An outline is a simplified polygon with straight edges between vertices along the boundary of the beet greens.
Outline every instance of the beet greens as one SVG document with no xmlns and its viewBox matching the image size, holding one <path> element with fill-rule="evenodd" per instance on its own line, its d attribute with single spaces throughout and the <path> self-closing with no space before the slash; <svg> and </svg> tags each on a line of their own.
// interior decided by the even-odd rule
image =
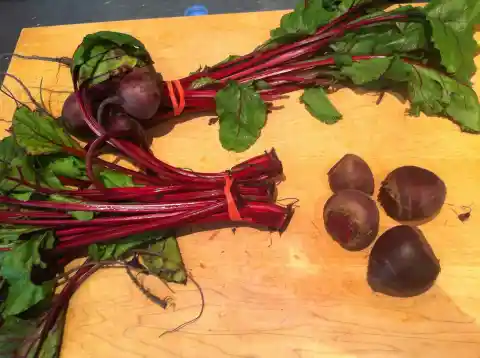
<svg viewBox="0 0 480 358">
<path fill-rule="evenodd" d="M 340 1 L 308 0 L 301 1 L 294 11 L 284 16 L 278 28 L 271 31 L 271 38 L 252 52 L 243 56 L 231 56 L 218 64 L 201 68 L 188 76 L 175 81 L 163 81 L 160 75 L 154 75 L 151 58 L 143 44 L 129 35 L 110 32 L 101 32 L 87 36 L 75 53 L 72 69 L 75 88 L 91 130 L 98 135 L 104 132 L 94 123 L 103 119 L 94 117 L 99 102 L 115 97 L 123 97 L 119 104 L 145 128 L 150 128 L 159 122 L 184 113 L 216 111 L 219 117 L 219 135 L 223 148 L 238 152 L 246 150 L 258 139 L 265 124 L 268 110 L 272 103 L 283 94 L 304 89 L 301 100 L 312 115 L 324 123 L 333 124 L 343 117 L 328 100 L 325 90 L 332 91 L 342 86 L 359 87 L 381 92 L 392 91 L 406 96 L 411 103 L 410 114 L 416 116 L 423 112 L 430 116 L 436 115 L 452 118 L 465 132 L 480 133 L 480 108 L 477 96 L 471 87 L 470 80 L 475 71 L 474 58 L 476 47 L 473 37 L 474 25 L 480 23 L 480 11 L 474 0 L 458 0 L 453 7 L 450 0 L 432 0 L 425 8 L 404 6 L 386 10 L 389 2 L 366 0 L 346 0 Z M 127 89 L 134 94 L 141 93 L 141 97 L 132 96 L 127 104 L 123 93 Z M 146 113 L 131 112 L 131 105 L 139 105 Z M 129 76 L 135 77 L 137 85 L 129 87 Z"/>
</svg>

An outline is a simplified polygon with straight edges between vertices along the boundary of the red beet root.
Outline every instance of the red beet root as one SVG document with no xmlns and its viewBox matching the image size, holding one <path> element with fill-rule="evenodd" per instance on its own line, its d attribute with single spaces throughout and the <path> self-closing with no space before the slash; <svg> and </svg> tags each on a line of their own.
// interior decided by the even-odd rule
<svg viewBox="0 0 480 358">
<path fill-rule="evenodd" d="M 157 111 L 160 105 L 161 95 L 158 78 L 153 68 L 146 66 L 148 67 L 136 68 L 122 78 L 118 90 L 118 94 L 122 100 L 122 106 L 127 113 L 136 118 L 142 120 L 150 119 Z"/>
<path fill-rule="evenodd" d="M 338 162 L 332 167 L 328 173 L 329 182 L 331 190 L 336 193 L 337 192 L 346 189 L 352 189 L 359 190 L 367 194 L 372 195 L 374 191 L 374 179 L 372 171 L 366 162 L 361 158 L 353 154 L 347 154 Z"/>
<path fill-rule="evenodd" d="M 396 169 L 389 174 L 382 184 L 379 194 L 378 199 L 388 215 L 394 219 L 400 221 L 419 221 L 428 219 L 434 217 L 440 210 L 445 202 L 446 192 L 446 185 L 437 175 L 425 169 L 414 166 L 405 166 Z"/>
<path fill-rule="evenodd" d="M 360 191 L 354 190 L 343 190 L 331 197 L 325 204 L 323 216 L 325 227 L 330 236 L 344 248 L 351 251 L 359 251 L 369 246 L 377 236 L 379 227 L 379 211 L 374 201 L 367 195 Z"/>
<path fill-rule="evenodd" d="M 92 138 L 93 134 L 85 120 L 82 112 L 76 98 L 75 94 L 70 94 L 67 98 L 64 103 L 62 110 L 62 114 L 59 119 L 63 127 L 70 133 L 78 138 L 83 140 Z"/>
<path fill-rule="evenodd" d="M 120 112 L 111 114 L 104 119 L 104 127 L 108 134 L 115 138 L 128 139 L 133 142 L 144 148 L 148 148 L 148 142 L 146 134 L 139 122 L 125 113 Z"/>
<path fill-rule="evenodd" d="M 441 270 L 439 262 L 422 232 L 418 228 L 402 225 L 390 229 L 383 234 L 377 241 L 372 249 L 369 261 L 367 278 L 369 284 L 374 291 L 397 297 L 409 297 L 418 295 L 427 291 L 434 283 Z"/>
</svg>

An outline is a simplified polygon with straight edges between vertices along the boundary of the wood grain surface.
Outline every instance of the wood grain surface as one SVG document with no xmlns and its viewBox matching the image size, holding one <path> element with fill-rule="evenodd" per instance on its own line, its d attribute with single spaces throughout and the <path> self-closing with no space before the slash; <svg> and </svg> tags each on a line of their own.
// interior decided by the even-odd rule
<svg viewBox="0 0 480 358">
<path fill-rule="evenodd" d="M 277 104 L 285 107 L 272 113 L 258 143 L 245 153 L 235 154 L 224 151 L 218 142 L 218 125 L 208 125 L 209 116 L 169 122 L 156 128 L 153 149 L 160 158 L 178 166 L 207 171 L 226 169 L 246 158 L 275 146 L 284 164 L 286 181 L 279 186 L 279 197 L 300 198 L 299 206 L 288 230 L 281 236 L 243 227 L 234 234 L 229 229 L 183 235 L 180 242 L 186 265 L 204 289 L 206 301 L 205 313 L 198 322 L 176 333 L 159 337 L 162 333 L 195 316 L 200 308 L 200 295 L 192 284 L 174 287 L 176 307 L 164 311 L 144 298 L 121 271 L 103 271 L 90 278 L 73 298 L 69 309 L 62 358 L 228 357 L 237 358 L 270 357 L 308 358 L 315 357 L 446 357 L 471 358 L 480 356 L 480 137 L 461 133 L 456 125 L 444 119 L 406 116 L 407 105 L 387 94 L 380 105 L 375 105 L 378 96 L 343 90 L 330 96 L 345 118 L 332 127 L 318 122 L 306 112 L 295 94 Z M 436 285 L 425 295 L 410 299 L 395 299 L 371 292 L 365 278 L 369 250 L 358 253 L 345 252 L 326 235 L 322 221 L 322 208 L 330 193 L 326 177 L 327 170 L 347 152 L 359 154 L 371 165 L 377 184 L 394 168 L 407 164 L 423 166 L 437 173 L 448 185 L 447 204 L 437 218 L 421 227 L 441 261 L 442 271 Z M 50 56 L 70 56 L 85 34 L 100 30 L 114 30 L 133 34 L 144 42 L 165 78 L 172 79 L 187 74 L 202 65 L 215 63 L 230 54 L 246 53 L 268 37 L 268 31 L 277 25 L 282 12 L 260 13 L 132 21 L 27 29 L 23 30 L 17 48 L 17 53 Z M 54 64 L 14 59 L 9 69 L 37 93 L 40 79 L 46 89 L 71 90 L 69 71 Z M 452 208 L 472 204 L 472 218 L 465 223 L 459 222 Z M 3 95 L 0 101 L 0 118 L 10 120 L 15 105 Z M 65 94 L 45 93 L 45 97 L 57 114 Z M 146 281 L 156 294 L 168 294 L 167 288 L 153 281 Z M 20 97 L 26 99 L 17 85 L 7 78 L 6 85 Z M 382 232 L 396 223 L 381 213 Z"/>
</svg>

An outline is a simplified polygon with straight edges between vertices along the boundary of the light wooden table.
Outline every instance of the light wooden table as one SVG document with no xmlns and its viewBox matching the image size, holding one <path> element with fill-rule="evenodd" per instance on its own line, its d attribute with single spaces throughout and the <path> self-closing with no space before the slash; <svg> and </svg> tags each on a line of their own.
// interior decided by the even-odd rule
<svg viewBox="0 0 480 358">
<path fill-rule="evenodd" d="M 405 115 L 406 106 L 387 94 L 381 105 L 376 106 L 377 95 L 359 95 L 345 89 L 331 97 L 345 119 L 333 126 L 324 125 L 311 117 L 299 102 L 297 93 L 281 103 L 285 108 L 271 114 L 260 141 L 244 154 L 233 154 L 220 149 L 216 125 L 208 126 L 208 116 L 178 124 L 164 137 L 168 125 L 157 127 L 153 149 L 163 159 L 178 166 L 206 170 L 222 170 L 274 146 L 284 163 L 287 180 L 280 185 L 280 197 L 298 197 L 300 205 L 287 232 L 280 236 L 242 227 L 234 236 L 230 230 L 192 234 L 181 238 L 180 243 L 186 264 L 206 292 L 206 309 L 201 321 L 177 333 L 158 338 L 163 331 L 195 316 L 200 308 L 200 297 L 194 286 L 176 287 L 176 309 L 164 311 L 147 301 L 120 270 L 100 272 L 86 282 L 81 290 L 73 297 L 69 311 L 62 358 L 215 357 L 380 357 L 448 357 L 471 358 L 480 356 L 480 136 L 463 134 L 449 120 L 432 118 L 412 118 Z M 460 206 L 474 204 L 471 220 L 462 224 L 448 205 L 436 220 L 421 227 L 442 263 L 442 272 L 435 287 L 425 295 L 412 299 L 397 299 L 371 293 L 365 278 L 368 252 L 350 253 L 343 250 L 326 236 L 322 223 L 322 206 L 330 194 L 325 173 L 346 152 L 356 153 L 369 161 L 378 182 L 392 169 L 407 164 L 424 166 L 436 172 L 448 185 L 448 203 Z M 133 34 L 145 43 L 165 78 L 172 79 L 186 74 L 202 65 L 214 63 L 230 54 L 247 52 L 267 37 L 269 30 L 277 25 L 282 12 L 260 13 L 132 21 L 27 29 L 22 32 L 17 48 L 18 53 L 51 56 L 70 56 L 84 35 L 99 30 L 115 30 Z M 41 77 L 45 87 L 59 90 L 72 88 L 68 71 L 49 63 L 13 60 L 9 70 L 31 87 L 38 87 Z M 13 102 L 2 96 L 0 103 L 0 118 L 10 119 L 14 108 Z M 57 114 L 64 96 L 56 94 L 50 99 Z M 382 232 L 395 223 L 383 214 L 380 222 Z M 152 282 L 151 288 L 157 293 L 167 293 L 163 286 Z M 18 95 L 22 92 L 8 78 L 5 83 Z"/>
</svg>

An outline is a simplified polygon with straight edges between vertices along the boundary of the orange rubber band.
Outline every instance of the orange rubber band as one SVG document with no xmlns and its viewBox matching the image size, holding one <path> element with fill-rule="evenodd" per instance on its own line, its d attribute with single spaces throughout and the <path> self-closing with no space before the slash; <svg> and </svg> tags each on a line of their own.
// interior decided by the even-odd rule
<svg viewBox="0 0 480 358">
<path fill-rule="evenodd" d="M 174 80 L 173 82 L 177 89 L 179 96 L 179 101 L 178 114 L 176 115 L 180 115 L 183 111 L 185 107 L 185 94 L 184 89 L 179 80 Z"/>
<path fill-rule="evenodd" d="M 229 218 L 233 221 L 241 221 L 242 219 L 235 201 L 232 194 L 231 189 L 233 182 L 232 178 L 228 175 L 226 175 L 225 178 L 225 184 L 224 191 L 226 198 Z"/>
<path fill-rule="evenodd" d="M 173 85 L 171 81 L 166 81 L 168 91 L 170 99 L 172 103 L 172 106 L 174 110 L 174 114 L 175 113 L 177 108 L 178 108 L 178 103 L 174 92 Z"/>
<path fill-rule="evenodd" d="M 185 107 L 185 93 L 183 87 L 178 79 L 173 81 L 166 81 L 169 96 L 171 100 L 174 113 L 175 117 L 176 116 L 180 115 L 183 111 Z M 174 89 L 173 84 L 177 90 L 179 96 L 179 100 L 177 102 L 177 98 Z"/>
</svg>

